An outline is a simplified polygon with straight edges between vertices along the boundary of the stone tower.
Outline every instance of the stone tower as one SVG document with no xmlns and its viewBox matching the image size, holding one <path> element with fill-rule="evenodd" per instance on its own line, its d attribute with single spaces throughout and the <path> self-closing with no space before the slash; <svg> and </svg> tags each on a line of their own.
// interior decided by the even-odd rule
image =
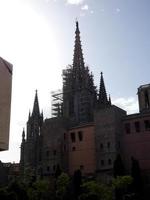
<svg viewBox="0 0 150 200">
<path fill-rule="evenodd" d="M 29 167 L 35 170 L 35 174 L 36 173 L 36 169 L 38 165 L 39 159 L 40 150 L 41 144 L 41 129 L 43 122 L 43 114 L 44 113 L 40 114 L 39 107 L 37 91 L 36 92 L 35 97 L 32 114 L 31 115 L 29 111 L 29 115 L 27 123 L 27 132 L 25 137 L 25 133 L 24 129 L 22 135 L 21 154 L 20 165 L 22 170 L 23 170 L 24 172 L 25 168 Z"/>
<path fill-rule="evenodd" d="M 143 85 L 138 88 L 138 93 L 139 107 L 139 111 L 141 112 L 145 112 L 150 111 L 150 84 L 145 84 L 147 85 Z"/>
<path fill-rule="evenodd" d="M 69 66 L 66 70 L 63 71 L 63 116 L 70 119 L 75 125 L 83 123 L 92 121 L 93 119 L 93 109 L 96 102 L 96 90 L 93 81 L 93 76 L 89 71 L 88 67 L 85 66 L 82 50 L 79 27 L 78 22 L 76 22 L 75 41 L 74 52 L 73 61 L 73 65 Z"/>
</svg>

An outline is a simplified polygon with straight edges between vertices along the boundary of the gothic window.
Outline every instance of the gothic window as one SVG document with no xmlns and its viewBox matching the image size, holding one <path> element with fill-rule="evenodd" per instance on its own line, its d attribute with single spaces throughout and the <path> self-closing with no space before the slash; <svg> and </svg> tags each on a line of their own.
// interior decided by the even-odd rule
<svg viewBox="0 0 150 200">
<path fill-rule="evenodd" d="M 47 150 L 46 153 L 46 157 L 49 157 L 49 150 Z"/>
<path fill-rule="evenodd" d="M 108 159 L 108 165 L 111 165 L 112 164 L 112 160 L 110 159 Z"/>
<path fill-rule="evenodd" d="M 100 149 L 103 150 L 103 146 L 104 147 L 102 142 L 100 145 Z"/>
<path fill-rule="evenodd" d="M 73 132 L 70 133 L 71 137 L 71 140 L 74 144 L 75 140 L 75 133 Z"/>
<path fill-rule="evenodd" d="M 118 141 L 117 144 L 118 149 L 120 149 L 120 141 Z"/>
<path fill-rule="evenodd" d="M 110 149 L 110 142 L 107 142 L 107 148 Z"/>
<path fill-rule="evenodd" d="M 150 120 L 144 120 L 145 128 L 146 131 L 150 130 Z"/>
<path fill-rule="evenodd" d="M 66 152 L 66 145 L 64 145 L 64 152 Z"/>
<path fill-rule="evenodd" d="M 76 147 L 72 147 L 72 151 L 75 151 L 76 149 Z"/>
<path fill-rule="evenodd" d="M 66 133 L 64 133 L 64 140 L 66 140 Z"/>
<path fill-rule="evenodd" d="M 49 172 L 50 171 L 50 167 L 48 165 L 47 167 L 47 171 Z"/>
<path fill-rule="evenodd" d="M 150 107 L 150 104 L 148 95 L 148 91 L 146 90 L 144 94 L 145 96 L 145 107 L 148 108 Z"/>
<path fill-rule="evenodd" d="M 39 155 L 39 161 L 43 160 L 42 159 L 42 154 L 40 150 Z"/>
<path fill-rule="evenodd" d="M 101 160 L 101 166 L 104 166 L 104 160 Z"/>
<path fill-rule="evenodd" d="M 126 123 L 125 126 L 125 130 L 128 135 L 129 133 L 130 135 L 131 131 L 130 123 Z"/>
<path fill-rule="evenodd" d="M 83 139 L 83 132 L 81 131 L 79 131 L 78 134 L 79 141 L 82 141 Z"/>
<path fill-rule="evenodd" d="M 141 122 L 137 121 L 133 124 L 135 124 L 135 130 L 136 132 L 140 132 L 140 123 Z"/>
<path fill-rule="evenodd" d="M 56 165 L 53 165 L 53 171 L 55 171 L 56 167 Z"/>
<path fill-rule="evenodd" d="M 53 155 L 56 155 L 56 150 L 54 150 L 53 153 Z"/>
</svg>

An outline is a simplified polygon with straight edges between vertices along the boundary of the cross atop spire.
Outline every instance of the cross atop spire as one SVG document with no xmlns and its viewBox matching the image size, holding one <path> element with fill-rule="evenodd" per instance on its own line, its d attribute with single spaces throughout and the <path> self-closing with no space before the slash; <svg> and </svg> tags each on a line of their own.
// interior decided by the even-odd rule
<svg viewBox="0 0 150 200">
<path fill-rule="evenodd" d="M 73 68 L 76 70 L 82 70 L 80 69 L 84 68 L 84 60 L 82 51 L 82 47 L 81 43 L 80 36 L 79 24 L 77 20 L 76 19 L 76 24 L 75 39 L 74 53 L 73 60 Z"/>
<path fill-rule="evenodd" d="M 38 96 L 37 91 L 36 89 L 34 103 L 33 108 L 32 115 L 36 115 L 39 116 L 40 114 L 39 109 Z"/>
<path fill-rule="evenodd" d="M 98 100 L 101 105 L 105 105 L 108 104 L 107 94 L 106 91 L 103 77 L 103 72 L 101 72 L 100 81 L 99 96 Z"/>
</svg>

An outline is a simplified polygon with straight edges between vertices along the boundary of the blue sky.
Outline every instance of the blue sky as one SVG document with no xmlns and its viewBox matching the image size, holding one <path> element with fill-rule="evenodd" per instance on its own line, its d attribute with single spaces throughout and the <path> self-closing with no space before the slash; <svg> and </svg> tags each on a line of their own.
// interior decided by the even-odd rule
<svg viewBox="0 0 150 200">
<path fill-rule="evenodd" d="M 89 65 L 95 76 L 96 84 L 98 84 L 98 80 L 99 78 L 98 73 L 102 70 L 104 74 L 108 89 L 112 96 L 117 97 L 123 96 L 124 97 L 132 96 L 136 94 L 137 87 L 141 84 L 149 82 L 149 75 L 150 43 L 149 39 L 150 31 L 149 10 L 150 2 L 147 0 L 90 0 L 84 1 L 68 0 L 68 4 L 66 0 L 49 0 L 45 1 L 41 0 L 42 1 L 35 1 L 32 5 L 36 12 L 38 12 L 45 17 L 51 27 L 52 26 L 58 40 L 59 50 L 62 57 L 61 59 L 64 66 L 67 64 L 72 63 L 73 45 L 74 39 L 74 24 L 76 17 L 79 21 L 85 62 Z"/>
<path fill-rule="evenodd" d="M 103 71 L 107 92 L 111 94 L 113 103 L 125 109 L 127 109 L 128 113 L 133 113 L 138 111 L 137 97 L 136 93 L 139 86 L 150 82 L 149 73 L 150 75 L 150 42 L 149 38 L 150 34 L 150 0 L 13 0 L 0 0 L 0 22 L 1 26 L 0 41 L 0 56 L 12 63 L 14 67 L 13 74 L 12 99 L 11 124 L 10 129 L 10 150 L 0 154 L 0 160 L 5 161 L 19 161 L 21 137 L 22 130 L 26 125 L 29 109 L 32 109 L 35 92 L 36 88 L 38 91 L 40 109 L 43 109 L 45 117 L 50 117 L 50 109 L 51 103 L 50 96 L 50 92 L 62 88 L 62 79 L 61 75 L 62 71 L 68 64 L 72 64 L 73 55 L 75 24 L 76 17 L 78 19 L 81 35 L 82 44 L 85 62 L 90 68 L 94 75 L 95 84 L 99 86 L 99 76 L 101 71 Z"/>
</svg>

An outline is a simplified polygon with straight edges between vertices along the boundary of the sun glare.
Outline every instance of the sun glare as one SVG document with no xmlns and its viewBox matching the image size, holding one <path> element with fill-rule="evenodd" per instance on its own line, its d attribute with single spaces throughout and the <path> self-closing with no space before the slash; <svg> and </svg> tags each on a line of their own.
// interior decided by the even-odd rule
<svg viewBox="0 0 150 200">
<path fill-rule="evenodd" d="M 42 87 L 40 103 L 47 104 L 43 101 L 50 101 L 50 91 L 60 87 L 61 78 L 58 82 L 58 74 L 60 74 L 61 66 L 58 58 L 59 54 L 58 47 L 54 32 L 54 28 L 50 21 L 48 23 L 44 17 L 35 12 L 28 4 L 22 1 L 16 0 L 10 1 L 12 0 L 0 0 L 0 22 L 1 26 L 0 39 L 0 56 L 4 58 L 13 64 L 13 81 L 12 104 L 10 136 L 10 153 L 6 152 L 1 152 L 0 156 L 0 160 L 7 161 L 19 160 L 19 146 L 21 140 L 18 143 L 18 137 L 22 138 L 21 137 L 22 127 L 25 126 L 26 121 L 25 120 L 28 114 L 27 113 L 31 107 L 33 102 L 33 98 L 34 90 Z M 45 92 L 48 92 L 49 97 L 46 96 Z M 53 84 L 55 81 L 55 85 Z M 44 92 L 43 87 L 45 90 Z"/>
</svg>

